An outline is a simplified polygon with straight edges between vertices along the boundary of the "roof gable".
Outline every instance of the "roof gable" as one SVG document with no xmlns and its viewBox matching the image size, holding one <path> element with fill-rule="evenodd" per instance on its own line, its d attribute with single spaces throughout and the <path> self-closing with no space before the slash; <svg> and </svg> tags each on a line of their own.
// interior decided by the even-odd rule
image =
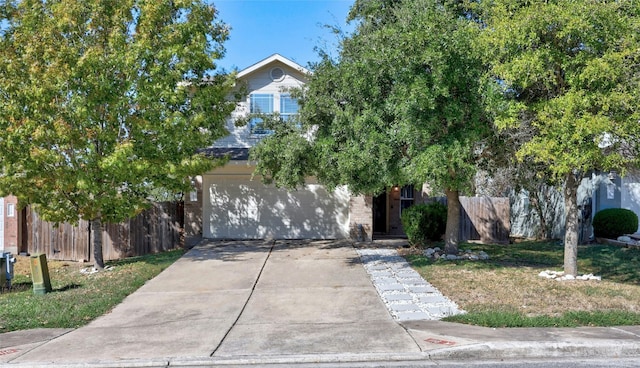
<svg viewBox="0 0 640 368">
<path fill-rule="evenodd" d="M 273 63 L 279 62 L 287 66 L 304 74 L 310 74 L 309 70 L 294 62 L 276 53 L 238 72 L 237 78 L 241 78 L 246 76 L 254 72 L 264 68 Z"/>
</svg>

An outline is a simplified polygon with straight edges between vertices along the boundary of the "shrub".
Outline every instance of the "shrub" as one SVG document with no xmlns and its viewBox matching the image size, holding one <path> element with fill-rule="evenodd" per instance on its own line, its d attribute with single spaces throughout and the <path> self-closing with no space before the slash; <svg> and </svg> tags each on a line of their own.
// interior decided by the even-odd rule
<svg viewBox="0 0 640 368">
<path fill-rule="evenodd" d="M 446 229 L 447 211 L 446 205 L 436 202 L 431 203 L 414 205 L 404 210 L 401 217 L 402 226 L 411 244 L 423 244 L 429 240 L 434 241 L 440 240 Z"/>
<path fill-rule="evenodd" d="M 594 229 L 594 235 L 597 237 L 614 239 L 622 235 L 634 233 L 638 230 L 638 216 L 632 211 L 627 209 L 613 208 L 602 210 L 596 213 L 593 219 L 592 225 Z"/>
</svg>

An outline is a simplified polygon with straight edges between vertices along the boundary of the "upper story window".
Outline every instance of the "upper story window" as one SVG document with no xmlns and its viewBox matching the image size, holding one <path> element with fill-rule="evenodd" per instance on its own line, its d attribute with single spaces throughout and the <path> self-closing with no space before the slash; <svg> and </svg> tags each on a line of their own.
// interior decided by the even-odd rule
<svg viewBox="0 0 640 368">
<path fill-rule="evenodd" d="M 250 94 L 250 114 L 270 114 L 274 112 L 274 98 L 273 94 Z M 249 123 L 249 128 L 252 134 L 268 134 L 271 132 L 263 126 L 263 119 L 259 118 L 252 118 Z"/>
<path fill-rule="evenodd" d="M 280 97 L 280 115 L 284 121 L 288 121 L 290 118 L 298 113 L 298 102 L 296 98 L 292 98 L 289 94 L 282 94 Z"/>
</svg>

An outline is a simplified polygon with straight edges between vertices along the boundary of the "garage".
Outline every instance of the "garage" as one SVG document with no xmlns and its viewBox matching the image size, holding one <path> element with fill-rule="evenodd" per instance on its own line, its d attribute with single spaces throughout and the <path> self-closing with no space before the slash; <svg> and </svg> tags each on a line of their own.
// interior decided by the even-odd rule
<svg viewBox="0 0 640 368">
<path fill-rule="evenodd" d="M 202 238 L 219 239 L 263 239 L 267 238 L 290 239 L 334 239 L 349 238 L 350 230 L 358 227 L 371 232 L 371 208 L 365 198 L 351 198 L 346 186 L 330 192 L 312 180 L 303 188 L 291 191 L 263 185 L 258 177 L 253 178 L 252 174 L 255 167 L 249 159 L 249 150 L 269 135 L 269 131 L 260 128 L 257 120 L 249 119 L 248 123 L 240 122 L 253 113 L 278 113 L 283 120 L 298 114 L 298 101 L 289 91 L 304 87 L 311 72 L 300 65 L 278 54 L 274 54 L 236 73 L 237 85 L 247 87 L 242 93 L 247 95 L 237 105 L 226 121 L 227 135 L 213 142 L 211 146 L 200 149 L 198 153 L 217 158 L 229 158 L 224 166 L 204 174 L 190 177 L 192 189 L 185 198 L 184 211 L 185 245 L 196 245 Z"/>
<path fill-rule="evenodd" d="M 332 239 L 347 238 L 349 234 L 349 192 L 344 186 L 332 192 L 328 192 L 322 185 L 312 182 L 308 183 L 305 187 L 290 191 L 262 184 L 259 177 L 252 177 L 253 167 L 239 162 L 232 162 L 202 177 L 203 198 L 203 237 L 214 239 L 263 239 L 267 238 L 286 239 Z"/>
</svg>

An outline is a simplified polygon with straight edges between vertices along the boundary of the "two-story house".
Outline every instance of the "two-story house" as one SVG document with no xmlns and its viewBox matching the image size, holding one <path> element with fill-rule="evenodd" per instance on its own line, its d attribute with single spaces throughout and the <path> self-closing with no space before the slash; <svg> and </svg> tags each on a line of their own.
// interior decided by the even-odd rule
<svg viewBox="0 0 640 368">
<path fill-rule="evenodd" d="M 238 83 L 247 86 L 248 96 L 238 106 L 227 122 L 228 136 L 215 142 L 206 152 L 215 156 L 229 155 L 231 159 L 226 165 L 194 178 L 193 182 L 195 190 L 185 197 L 185 233 L 187 244 L 194 244 L 200 237 L 215 239 L 336 239 L 352 237 L 356 239 L 371 240 L 374 233 L 402 235 L 399 217 L 401 210 L 424 196 L 422 188 L 415 190 L 411 187 L 395 187 L 378 197 L 364 196 L 351 196 L 346 186 L 330 191 L 309 177 L 304 187 L 291 191 L 262 184 L 260 177 L 252 176 L 256 165 L 248 160 L 249 149 L 270 133 L 255 120 L 244 126 L 236 126 L 236 119 L 250 113 L 279 113 L 282 118 L 298 113 L 298 103 L 289 92 L 290 88 L 304 86 L 310 71 L 277 53 L 267 58 L 237 73 Z"/>
</svg>

